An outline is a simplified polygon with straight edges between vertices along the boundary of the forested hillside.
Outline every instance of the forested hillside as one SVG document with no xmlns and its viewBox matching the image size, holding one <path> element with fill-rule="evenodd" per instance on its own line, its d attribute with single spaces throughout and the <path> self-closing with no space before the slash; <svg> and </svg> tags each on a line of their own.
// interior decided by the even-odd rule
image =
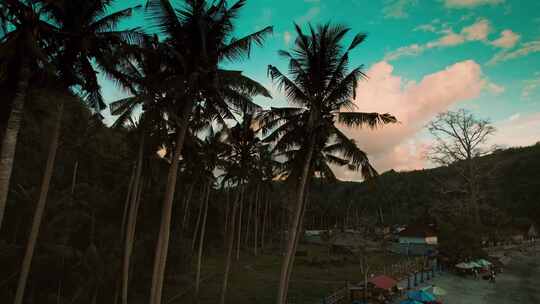
<svg viewBox="0 0 540 304">
<path fill-rule="evenodd" d="M 460 192 L 459 177 L 451 166 L 405 172 L 396 172 L 391 170 L 380 175 L 376 181 L 368 183 L 348 182 L 338 182 L 330 184 L 320 183 L 312 189 L 310 225 L 319 226 L 317 216 L 325 215 L 330 225 L 340 224 L 344 221 L 352 222 L 356 215 L 364 220 L 370 220 L 372 224 L 380 223 L 382 214 L 382 221 L 386 224 L 404 224 L 414 221 L 432 221 L 438 218 L 442 220 L 446 214 L 459 207 L 464 198 L 464 194 Z M 509 225 L 519 225 L 529 221 L 540 223 L 540 143 L 529 147 L 511 148 L 498 150 L 489 155 L 476 159 L 475 162 L 487 173 L 481 184 L 481 205 L 483 224 L 492 226 Z"/>
</svg>

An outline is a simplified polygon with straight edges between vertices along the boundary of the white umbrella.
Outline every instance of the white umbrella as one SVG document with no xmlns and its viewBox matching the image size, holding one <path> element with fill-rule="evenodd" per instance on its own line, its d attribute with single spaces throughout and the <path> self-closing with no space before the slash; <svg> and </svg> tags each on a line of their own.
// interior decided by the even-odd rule
<svg viewBox="0 0 540 304">
<path fill-rule="evenodd" d="M 447 294 L 446 290 L 437 286 L 429 286 L 422 289 L 423 290 L 431 293 L 434 295 L 439 296 L 443 296 Z"/>
<path fill-rule="evenodd" d="M 468 263 L 461 262 L 463 263 L 460 263 L 454 266 L 458 267 L 456 268 L 465 269 L 470 269 L 474 268 L 474 266 Z"/>
</svg>

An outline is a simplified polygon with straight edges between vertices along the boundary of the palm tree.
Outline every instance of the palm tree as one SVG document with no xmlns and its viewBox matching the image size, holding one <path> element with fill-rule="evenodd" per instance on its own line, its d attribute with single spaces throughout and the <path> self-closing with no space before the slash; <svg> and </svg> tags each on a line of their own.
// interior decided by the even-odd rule
<svg viewBox="0 0 540 304">
<path fill-rule="evenodd" d="M 156 152 L 159 146 L 166 143 L 169 131 L 166 119 L 165 110 L 168 99 L 163 86 L 160 82 L 163 72 L 166 67 L 162 54 L 163 46 L 155 35 L 154 37 L 144 37 L 141 46 L 129 46 L 118 50 L 117 62 L 115 62 L 116 69 L 112 72 L 121 85 L 128 88 L 132 96 L 115 101 L 109 105 L 111 114 L 119 116 L 112 127 L 120 127 L 127 124 L 135 125 L 139 135 L 139 149 L 133 177 L 133 186 L 129 188 L 128 199 L 125 211 L 129 210 L 127 217 L 124 239 L 124 253 L 122 277 L 122 303 L 126 304 L 128 300 L 128 289 L 131 257 L 133 248 L 139 201 L 139 190 L 142 185 L 141 179 L 144 155 L 151 151 Z M 138 123 L 133 122 L 133 116 L 139 115 Z M 150 138 L 151 144 L 147 143 Z"/>
<path fill-rule="evenodd" d="M 40 0 L 44 3 L 43 9 L 51 20 L 57 27 L 59 32 L 53 45 L 58 46 L 60 50 L 56 56 L 56 60 L 60 79 L 64 86 L 69 87 L 76 85 L 81 86 L 84 99 L 93 110 L 100 111 L 106 107 L 92 62 L 93 60 L 102 73 L 124 89 L 126 81 L 118 78 L 122 75 L 117 73 L 117 68 L 112 51 L 120 49 L 132 44 L 140 45 L 145 37 L 138 27 L 124 30 L 117 30 L 118 24 L 132 16 L 133 11 L 141 6 L 135 6 L 112 13 L 108 13 L 115 0 L 74 0 L 70 1 L 52 0 Z"/>
<path fill-rule="evenodd" d="M 69 92 L 74 85 L 79 85 L 85 93 L 84 98 L 89 105 L 99 110 L 105 106 L 101 96 L 96 74 L 89 60 L 93 59 L 107 71 L 110 67 L 105 60 L 110 54 L 110 48 L 119 47 L 141 36 L 135 30 L 115 31 L 115 27 L 119 21 L 131 15 L 131 9 L 110 15 L 105 15 L 112 1 L 104 1 L 96 0 L 94 1 L 45 1 L 42 8 L 48 15 L 52 22 L 56 24 L 54 33 L 52 33 L 47 41 L 50 45 L 57 46 L 59 50 L 53 54 L 51 59 L 56 69 L 59 84 L 57 90 Z M 23 262 L 15 298 L 15 304 L 22 303 L 28 275 L 30 268 L 46 202 L 54 165 L 63 112 L 63 98 L 59 98 L 55 126 L 51 141 L 43 180 L 30 235 Z"/>
<path fill-rule="evenodd" d="M 175 118 L 175 148 L 172 154 L 172 159 L 167 180 L 162 212 L 162 220 L 156 250 L 150 300 L 150 304 L 160 304 L 168 249 L 172 208 L 174 198 L 179 160 L 195 103 L 204 101 L 208 109 L 213 108 L 220 114 L 213 117 L 218 120 L 223 118 L 223 114 L 230 106 L 235 107 L 234 100 L 225 98 L 223 91 L 219 90 L 220 75 L 218 65 L 224 60 L 232 61 L 244 58 L 249 54 L 253 43 L 261 45 L 265 36 L 272 31 L 269 27 L 240 39 L 231 38 L 234 30 L 233 22 L 236 18 L 239 10 L 245 5 L 246 0 L 240 0 L 229 7 L 227 1 L 223 0 L 214 3 L 204 0 L 187 1 L 182 9 L 176 10 L 169 0 L 148 0 L 147 4 L 151 17 L 170 48 L 171 60 L 170 79 L 176 79 L 173 91 L 173 106 L 168 114 Z"/>
<path fill-rule="evenodd" d="M 224 274 L 220 299 L 220 304 L 224 304 L 226 300 L 226 296 L 228 288 L 228 281 L 234 245 L 236 240 L 236 258 L 238 261 L 240 251 L 242 210 L 243 204 L 255 172 L 258 158 L 258 148 L 260 143 L 254 123 L 254 115 L 244 106 L 242 117 L 242 121 L 238 123 L 228 131 L 227 144 L 227 150 L 223 157 L 225 160 L 221 165 L 221 169 L 226 172 L 221 176 L 222 184 L 228 184 L 236 187 L 236 197 L 233 201 L 229 217 L 227 232 L 227 249 L 225 260 Z"/>
<path fill-rule="evenodd" d="M 203 176 L 205 177 L 207 186 L 206 193 L 203 204 L 200 208 L 204 208 L 202 221 L 200 225 L 200 230 L 198 244 L 197 261 L 195 285 L 195 296 L 198 297 L 200 289 L 200 283 L 202 259 L 204 244 L 208 210 L 209 198 L 215 181 L 214 172 L 221 162 L 221 158 L 226 148 L 224 141 L 224 131 L 222 130 L 216 132 L 211 126 L 205 139 L 201 141 L 200 149 L 201 153 L 201 158 L 199 164 L 204 170 Z"/>
<path fill-rule="evenodd" d="M 334 161 L 333 152 L 340 153 L 349 160 L 351 168 L 360 169 L 366 178 L 375 174 L 363 153 L 356 147 L 355 143 L 344 135 L 337 127 L 337 122 L 350 126 L 361 126 L 366 125 L 372 127 L 397 121 L 394 117 L 388 114 L 349 112 L 342 112 L 343 109 L 355 109 L 351 98 L 355 98 L 355 91 L 358 81 L 365 76 L 361 65 L 349 71 L 349 53 L 363 42 L 366 34 L 356 34 L 348 47 L 342 47 L 343 39 L 351 29 L 338 25 L 325 24 L 315 27 L 309 26 L 310 33 L 306 34 L 295 24 L 297 36 L 292 52 L 280 51 L 280 55 L 289 61 L 289 73 L 292 78 L 286 76 L 274 66 L 269 66 L 268 71 L 271 78 L 277 82 L 279 88 L 284 90 L 290 103 L 299 106 L 295 108 L 273 109 L 263 116 L 263 131 L 273 131 L 267 140 L 275 142 L 275 149 L 284 153 L 296 149 L 293 154 L 288 179 L 292 189 L 289 203 L 292 209 L 287 245 L 281 271 L 277 300 L 278 304 L 286 303 L 290 273 L 292 269 L 293 259 L 303 215 L 307 185 L 315 169 L 314 161 L 323 156 Z"/>
<path fill-rule="evenodd" d="M 1 230 L 9 190 L 9 186 L 17 142 L 27 94 L 30 88 L 30 80 L 33 74 L 32 70 L 39 70 L 39 66 L 47 66 L 48 58 L 43 50 L 42 36 L 53 30 L 51 25 L 41 20 L 40 14 L 30 1 L 14 0 L 5 0 L 0 3 L 0 91 L 3 96 L 7 96 L 10 102 L 2 104 L 2 115 L 0 124 L 5 130 L 0 131 L 1 138 L 0 155 L 0 228 Z"/>
</svg>

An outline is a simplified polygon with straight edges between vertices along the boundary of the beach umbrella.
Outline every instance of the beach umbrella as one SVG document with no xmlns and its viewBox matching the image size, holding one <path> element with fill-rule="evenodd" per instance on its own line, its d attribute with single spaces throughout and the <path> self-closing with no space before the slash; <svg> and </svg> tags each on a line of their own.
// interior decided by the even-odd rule
<svg viewBox="0 0 540 304">
<path fill-rule="evenodd" d="M 401 301 L 399 304 L 421 304 L 423 303 L 415 300 L 408 299 L 408 300 Z"/>
<path fill-rule="evenodd" d="M 422 290 L 430 293 L 436 296 L 443 296 L 447 294 L 446 290 L 437 286 L 429 286 L 422 289 Z"/>
<path fill-rule="evenodd" d="M 463 269 L 470 269 L 474 268 L 473 266 L 468 263 L 462 263 L 464 262 L 454 265 L 458 268 Z"/>
<path fill-rule="evenodd" d="M 474 261 L 470 261 L 472 262 L 467 263 L 473 267 L 470 268 L 482 268 L 483 266 Z"/>
<path fill-rule="evenodd" d="M 484 259 L 480 259 L 475 262 L 483 267 L 486 267 L 491 265 L 492 263 Z"/>
<path fill-rule="evenodd" d="M 423 302 L 428 302 L 435 301 L 436 299 L 434 295 L 428 292 L 421 290 L 417 291 L 409 291 L 407 294 L 407 295 L 409 299 L 418 301 Z"/>
</svg>

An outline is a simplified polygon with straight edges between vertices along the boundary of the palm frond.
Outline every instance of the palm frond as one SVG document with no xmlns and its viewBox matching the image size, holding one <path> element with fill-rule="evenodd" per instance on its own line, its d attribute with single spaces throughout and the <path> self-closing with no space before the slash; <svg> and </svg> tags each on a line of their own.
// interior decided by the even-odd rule
<svg viewBox="0 0 540 304">
<path fill-rule="evenodd" d="M 254 96 L 261 95 L 268 98 L 272 98 L 270 92 L 262 85 L 258 82 L 250 78 L 239 73 L 234 73 L 232 74 L 227 71 L 223 70 L 218 70 L 218 76 L 220 77 L 220 81 L 222 85 L 236 90 L 244 94 L 254 97 Z"/>
<path fill-rule="evenodd" d="M 221 58 L 225 58 L 230 61 L 234 61 L 250 57 L 251 50 L 254 43 L 259 46 L 262 46 L 267 35 L 274 33 L 273 32 L 273 26 L 268 26 L 268 27 L 239 39 L 232 39 L 229 44 L 222 48 L 219 52 Z"/>
<path fill-rule="evenodd" d="M 359 79 L 368 77 L 362 72 L 362 66 L 360 66 L 351 71 L 347 76 L 340 80 L 338 79 L 333 86 L 328 88 L 327 96 L 326 94 L 325 99 L 325 104 L 339 104 L 342 100 L 346 100 L 350 98 L 355 98 L 355 93 L 358 82 Z"/>
<path fill-rule="evenodd" d="M 146 9 L 148 12 L 148 17 L 147 17 L 152 24 L 161 34 L 171 36 L 178 34 L 182 26 L 179 20 L 179 17 L 176 12 L 170 0 L 147 0 L 146 5 Z"/>
<path fill-rule="evenodd" d="M 296 104 L 303 105 L 308 103 L 309 99 L 303 91 L 292 81 L 286 76 L 280 72 L 278 68 L 270 65 L 268 67 L 268 74 L 272 80 L 277 82 L 277 88 L 285 92 L 286 97 L 292 102 Z"/>
<path fill-rule="evenodd" d="M 338 122 L 350 127 L 356 127 L 367 126 L 370 128 L 375 128 L 387 124 L 392 123 L 396 123 L 397 119 L 392 115 L 387 113 L 383 114 L 376 113 L 374 112 L 370 113 L 358 112 L 341 112 L 337 114 L 338 118 Z"/>
<path fill-rule="evenodd" d="M 142 6 L 138 4 L 137 6 L 129 8 L 113 13 L 102 18 L 98 20 L 91 25 L 90 30 L 94 32 L 113 31 L 117 28 L 118 24 L 125 19 L 132 16 L 134 10 L 140 9 Z"/>
</svg>

